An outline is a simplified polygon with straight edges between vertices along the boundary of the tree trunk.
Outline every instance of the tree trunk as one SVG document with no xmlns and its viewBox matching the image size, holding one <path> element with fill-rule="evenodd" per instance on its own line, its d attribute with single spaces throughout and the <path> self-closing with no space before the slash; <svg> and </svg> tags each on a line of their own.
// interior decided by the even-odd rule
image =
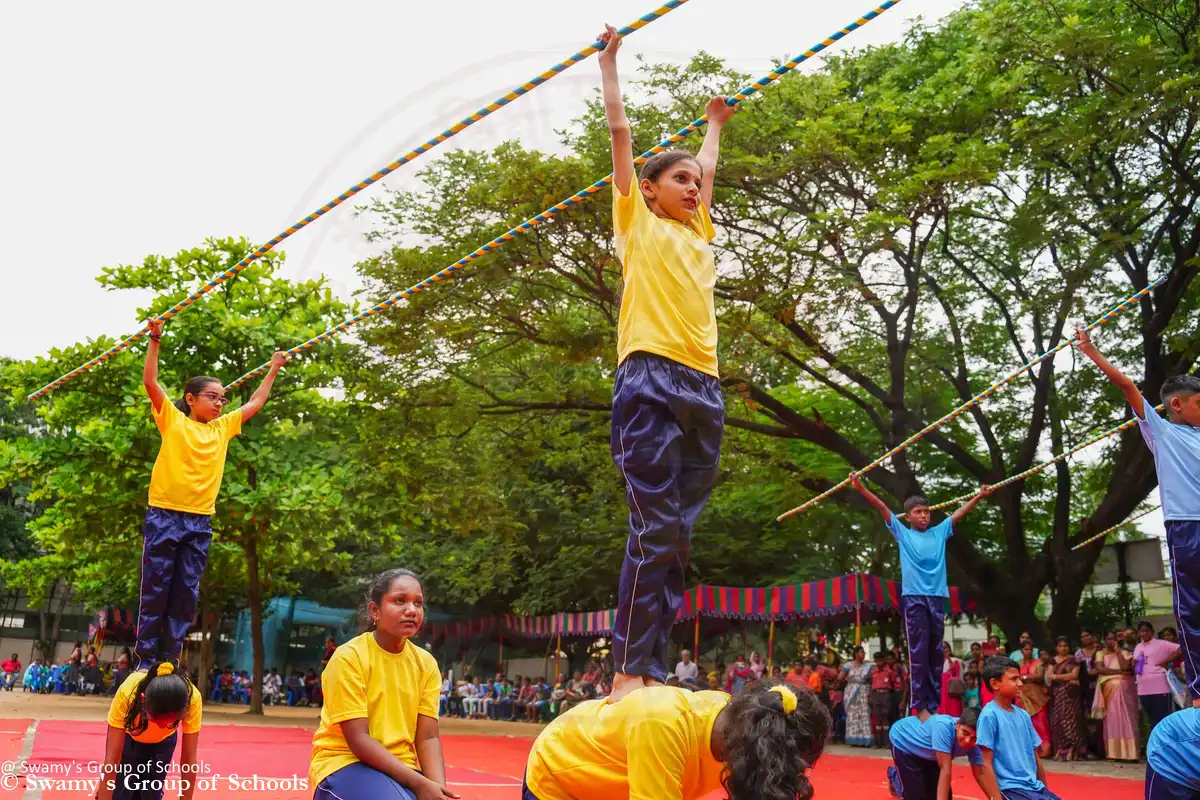
<svg viewBox="0 0 1200 800">
<path fill-rule="evenodd" d="M 263 715 L 262 694 L 263 670 L 265 658 L 262 628 L 263 620 L 263 589 L 259 571 L 257 545 L 260 535 L 264 533 L 268 523 L 264 520 L 258 522 L 256 528 L 247 533 L 242 545 L 247 559 L 247 597 L 251 618 L 251 633 L 253 658 L 252 681 L 252 692 L 248 714 Z"/>
</svg>

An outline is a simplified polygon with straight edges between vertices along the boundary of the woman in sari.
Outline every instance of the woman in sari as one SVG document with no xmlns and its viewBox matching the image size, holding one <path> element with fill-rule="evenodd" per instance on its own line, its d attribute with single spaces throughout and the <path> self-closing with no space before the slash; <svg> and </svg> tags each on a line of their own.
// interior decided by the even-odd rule
<svg viewBox="0 0 1200 800">
<path fill-rule="evenodd" d="M 1021 705 L 1032 719 L 1033 725 L 1042 741 L 1037 751 L 1039 756 L 1045 759 L 1050 753 L 1052 740 L 1048 712 L 1049 691 L 1046 684 L 1046 673 L 1051 654 L 1047 651 L 1042 651 L 1039 658 L 1034 658 L 1032 642 L 1027 642 L 1021 647 L 1022 657 L 1020 672 L 1023 680 L 1020 692 Z"/>
<path fill-rule="evenodd" d="M 856 747 L 871 747 L 874 743 L 869 701 L 871 665 L 865 661 L 865 650 L 861 647 L 855 648 L 853 661 L 843 666 L 841 683 L 845 688 L 843 699 L 846 717 L 846 728 L 845 739 L 847 744 Z"/>
<path fill-rule="evenodd" d="M 1056 638 L 1056 652 L 1050 670 L 1051 691 L 1053 699 L 1052 738 L 1056 761 L 1073 761 L 1084 749 L 1083 707 L 1081 698 L 1080 677 L 1081 668 L 1071 653 L 1068 638 L 1061 636 Z"/>
<path fill-rule="evenodd" d="M 1135 678 L 1133 671 L 1133 658 L 1120 645 L 1120 635 L 1114 631 L 1105 636 L 1105 649 L 1097 653 L 1093 671 L 1098 677 L 1091 715 L 1095 719 L 1102 719 L 1103 737 L 1106 758 L 1111 760 L 1137 761 L 1139 753 L 1139 734 L 1140 716 Z"/>
<path fill-rule="evenodd" d="M 943 642 L 944 663 L 941 680 L 941 695 L 938 713 L 955 717 L 961 717 L 963 709 L 963 696 L 965 692 L 964 667 L 962 661 L 953 656 L 949 643 Z M 956 690 L 962 690 L 955 694 L 951 693 L 951 682 L 957 682 L 955 686 Z"/>
</svg>

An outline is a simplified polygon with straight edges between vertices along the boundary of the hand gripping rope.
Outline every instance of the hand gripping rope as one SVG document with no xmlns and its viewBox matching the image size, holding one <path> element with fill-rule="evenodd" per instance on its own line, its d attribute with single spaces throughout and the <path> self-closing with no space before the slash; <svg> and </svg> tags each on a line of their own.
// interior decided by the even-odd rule
<svg viewBox="0 0 1200 800">
<path fill-rule="evenodd" d="M 880 465 L 892 456 L 906 449 L 930 433 L 958 417 L 1004 386 L 1009 384 L 1034 367 L 1072 345 L 1073 339 L 1064 341 L 1003 378 L 942 417 L 911 436 L 854 474 L 859 477 Z M 1109 322 L 1123 311 L 1132 306 L 1166 280 L 1169 275 L 1164 275 L 1111 309 L 1087 326 L 1085 330 L 1090 331 Z M 829 489 L 801 505 L 786 512 L 777 517 L 777 522 L 803 512 L 849 484 L 850 479 L 846 478 Z M 1016 480 L 1015 476 L 995 486 L 1001 486 Z"/>
<path fill-rule="evenodd" d="M 1039 473 L 1052 466 L 1093 445 L 1118 434 L 1136 425 L 1137 419 L 1131 419 L 1114 428 L 1098 435 L 1078 446 L 1029 469 L 1004 479 L 990 487 L 994 490 L 1022 480 Z M 973 493 L 963 495 L 941 503 L 931 506 L 930 510 L 940 510 L 965 501 L 973 496 Z M 1153 410 L 1161 412 L 1166 407 L 1161 404 Z"/>
<path fill-rule="evenodd" d="M 361 321 L 377 314 L 453 275 L 459 270 L 490 251 L 548 221 L 558 213 L 597 193 L 612 182 L 613 176 L 609 175 L 515 227 L 430 277 L 392 295 L 330 329 L 286 351 L 289 358 L 335 336 Z M 888 0 L 881 5 L 756 81 L 727 100 L 728 105 L 736 105 L 857 29 L 863 26 L 901 1 Z M 706 114 L 636 158 L 634 164 L 641 164 L 653 155 L 667 149 L 707 124 Z M 230 391 L 256 376 L 266 372 L 269 367 L 269 361 L 240 377 L 225 388 Z"/>
<path fill-rule="evenodd" d="M 1160 508 L 1158 505 L 1130 517 L 1124 521 L 1105 530 L 1071 548 L 1072 552 L 1077 551 L 1091 543 L 1106 536 L 1124 525 L 1129 524 L 1152 513 Z"/>
<path fill-rule="evenodd" d="M 418 158 L 455 135 L 594 54 L 604 49 L 604 44 L 598 40 L 587 47 L 572 55 L 465 118 L 348 189 L 262 245 L 231 268 L 217 275 L 193 293 L 159 316 L 163 319 L 170 319 L 246 268 L 292 235 L 404 165 Z M 150 327 L 146 326 L 95 358 L 63 375 L 48 385 L 28 396 L 28 400 L 36 400 L 75 377 L 93 369 L 129 347 L 148 333 Z M 623 36 L 633 33 L 688 2 L 690 0 L 668 0 L 663 5 L 618 31 Z"/>
</svg>

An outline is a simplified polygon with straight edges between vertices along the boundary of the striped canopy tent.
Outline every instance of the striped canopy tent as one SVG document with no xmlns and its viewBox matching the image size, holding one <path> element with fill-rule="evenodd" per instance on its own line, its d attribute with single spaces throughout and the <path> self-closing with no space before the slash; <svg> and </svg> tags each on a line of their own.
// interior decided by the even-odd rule
<svg viewBox="0 0 1200 800">
<path fill-rule="evenodd" d="M 700 585 L 685 593 L 678 620 L 679 624 L 702 616 L 738 620 L 791 621 L 854 617 L 866 622 L 900 614 L 900 582 L 859 573 L 825 580 L 777 587 L 749 588 Z M 540 616 L 505 615 L 501 618 L 487 618 L 428 624 L 427 631 L 435 637 L 466 638 L 503 631 L 504 636 L 538 639 L 554 637 L 599 637 L 611 634 L 615 626 L 616 609 L 590 612 L 564 612 Z M 964 597 L 958 587 L 952 587 L 946 603 L 946 613 L 955 616 L 975 611 L 976 603 Z"/>
</svg>

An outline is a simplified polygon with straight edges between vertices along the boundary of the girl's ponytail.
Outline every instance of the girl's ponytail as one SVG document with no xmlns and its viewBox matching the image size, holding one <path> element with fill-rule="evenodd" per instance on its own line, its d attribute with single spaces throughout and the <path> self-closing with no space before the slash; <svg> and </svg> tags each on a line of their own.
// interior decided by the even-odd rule
<svg viewBox="0 0 1200 800">
<path fill-rule="evenodd" d="M 155 662 L 137 686 L 125 717 L 125 731 L 136 736 L 145 732 L 152 716 L 160 718 L 169 714 L 177 714 L 180 719 L 185 715 L 192 700 L 193 686 L 187 678 L 175 672 L 172 662 Z"/>
<path fill-rule="evenodd" d="M 826 743 L 831 725 L 829 713 L 813 692 L 795 690 L 786 684 L 771 682 L 738 695 L 730 702 L 723 731 L 725 763 L 722 784 L 731 800 L 808 800 L 814 791 L 806 773 L 820 756 Z"/>
<path fill-rule="evenodd" d="M 197 376 L 191 378 L 186 382 L 183 395 L 173 404 L 180 412 L 186 416 L 190 416 L 191 409 L 187 402 L 186 397 L 187 394 L 197 395 L 211 384 L 222 384 L 217 378 L 206 376 Z"/>
</svg>

